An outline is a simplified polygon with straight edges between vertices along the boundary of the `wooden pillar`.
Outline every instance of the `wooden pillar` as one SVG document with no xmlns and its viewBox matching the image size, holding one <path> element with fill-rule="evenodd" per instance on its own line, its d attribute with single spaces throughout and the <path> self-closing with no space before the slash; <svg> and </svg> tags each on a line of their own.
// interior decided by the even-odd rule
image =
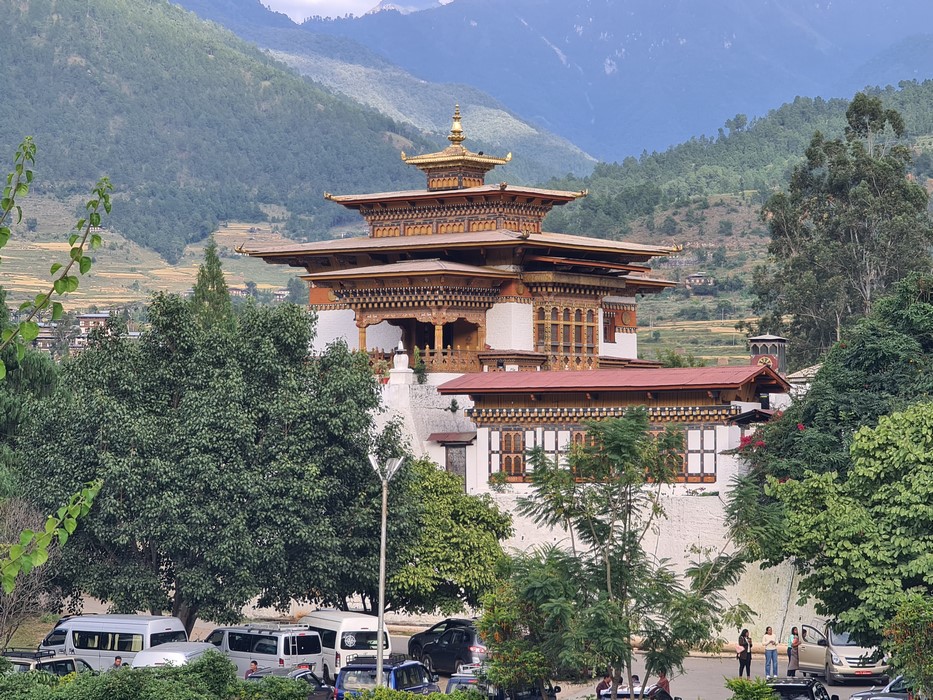
<svg viewBox="0 0 933 700">
<path fill-rule="evenodd" d="M 438 352 L 443 349 L 443 330 L 445 324 L 441 323 L 434 324 L 435 335 L 434 350 Z"/>
<path fill-rule="evenodd" d="M 366 326 L 359 326 L 359 350 L 366 352 L 367 350 L 367 344 L 366 337 L 367 335 Z"/>
<path fill-rule="evenodd" d="M 485 350 L 486 340 L 486 332 L 485 325 L 481 323 L 477 328 L 477 334 L 476 347 L 479 352 Z"/>
</svg>

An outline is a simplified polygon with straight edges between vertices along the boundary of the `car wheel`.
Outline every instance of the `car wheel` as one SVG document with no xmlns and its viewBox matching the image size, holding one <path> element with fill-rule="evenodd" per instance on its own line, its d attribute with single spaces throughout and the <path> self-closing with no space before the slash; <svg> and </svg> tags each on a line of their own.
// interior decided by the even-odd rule
<svg viewBox="0 0 933 700">
<path fill-rule="evenodd" d="M 326 663 L 323 667 L 323 679 L 325 683 L 329 685 L 333 685 L 335 681 L 330 675 L 329 669 Z"/>
<path fill-rule="evenodd" d="M 833 685 L 838 683 L 838 679 L 833 675 L 828 664 L 825 666 L 824 676 L 827 684 Z"/>
<path fill-rule="evenodd" d="M 455 663 L 455 673 L 461 673 L 462 668 L 467 664 L 463 661 L 458 659 Z"/>
<path fill-rule="evenodd" d="M 409 656 L 414 659 L 419 659 L 422 653 L 422 649 L 420 645 L 414 644 L 409 647 Z"/>
<path fill-rule="evenodd" d="M 430 655 L 424 655 L 422 658 L 422 662 L 424 666 L 425 666 L 429 673 L 434 673 L 434 668 L 433 661 Z"/>
</svg>

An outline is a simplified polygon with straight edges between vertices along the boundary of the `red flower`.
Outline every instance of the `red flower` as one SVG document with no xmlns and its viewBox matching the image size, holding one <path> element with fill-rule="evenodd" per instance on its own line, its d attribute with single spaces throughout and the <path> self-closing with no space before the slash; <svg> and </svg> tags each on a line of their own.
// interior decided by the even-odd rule
<svg viewBox="0 0 933 700">
<path fill-rule="evenodd" d="M 765 442 L 762 440 L 757 440 L 754 444 L 755 448 L 760 448 L 765 447 Z"/>
<path fill-rule="evenodd" d="M 802 431 L 801 432 L 805 430 L 805 428 L 804 424 L 800 423 L 798 423 L 797 426 L 798 431 Z"/>
<path fill-rule="evenodd" d="M 746 448 L 750 446 L 752 441 L 752 436 L 742 436 L 740 439 L 740 448 Z"/>
</svg>

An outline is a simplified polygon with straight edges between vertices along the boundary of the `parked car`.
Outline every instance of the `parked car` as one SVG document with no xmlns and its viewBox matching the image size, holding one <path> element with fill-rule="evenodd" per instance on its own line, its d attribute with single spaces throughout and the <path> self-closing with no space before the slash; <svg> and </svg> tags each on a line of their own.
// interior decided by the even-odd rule
<svg viewBox="0 0 933 700">
<path fill-rule="evenodd" d="M 811 678 L 784 678 L 767 681 L 768 686 L 770 686 L 780 700 L 839 700 L 838 695 L 830 695 L 824 685 L 818 680 Z"/>
<path fill-rule="evenodd" d="M 430 671 L 421 663 L 404 657 L 391 656 L 388 660 L 384 660 L 383 677 L 385 687 L 392 689 L 425 695 L 440 691 L 437 674 Z M 362 692 L 376 688 L 376 657 L 358 657 L 341 668 L 335 683 L 334 700 L 345 700 L 345 698 L 360 695 Z"/>
<path fill-rule="evenodd" d="M 307 700 L 333 700 L 333 687 L 327 684 L 312 671 L 306 668 L 289 669 L 271 668 L 261 668 L 248 676 L 247 681 L 260 681 L 264 678 L 272 676 L 300 681 L 305 683 L 309 686 Z"/>
<path fill-rule="evenodd" d="M 136 615 L 104 614 L 90 614 L 63 617 L 40 644 L 40 650 L 54 652 L 57 656 L 68 655 L 80 656 L 95 670 L 109 669 L 118 655 L 124 663 L 131 663 L 137 652 L 165 643 L 189 641 L 183 623 L 177 617 Z"/>
<path fill-rule="evenodd" d="M 208 651 L 215 651 L 215 646 L 206 642 L 171 642 L 146 649 L 137 653 L 132 664 L 133 668 L 173 666 L 182 666 L 196 661 Z"/>
<path fill-rule="evenodd" d="M 342 665 L 361 655 L 374 657 L 380 645 L 385 659 L 390 656 L 391 644 L 388 633 L 383 630 L 383 640 L 379 644 L 378 617 L 354 612 L 334 610 L 318 610 L 302 617 L 299 622 L 320 635 L 323 650 L 321 671 L 323 680 L 332 683 Z"/>
<path fill-rule="evenodd" d="M 75 673 L 93 671 L 90 665 L 82 658 L 73 656 L 57 655 L 49 651 L 37 651 L 33 649 L 12 649 L 5 649 L 2 653 L 12 665 L 12 672 L 17 673 L 25 673 L 31 671 L 42 671 L 60 677 Z"/>
<path fill-rule="evenodd" d="M 445 693 L 450 694 L 458 690 L 465 691 L 473 689 L 485 692 L 485 687 L 480 681 L 473 671 L 468 667 L 462 667 L 460 671 L 452 675 L 448 681 Z"/>
<path fill-rule="evenodd" d="M 801 625 L 801 642 L 798 648 L 800 672 L 822 675 L 829 685 L 854 679 L 879 681 L 888 677 L 888 666 L 881 651 L 877 648 L 863 647 L 853 640 L 846 631 L 827 623 L 820 629 L 810 625 Z"/>
<path fill-rule="evenodd" d="M 322 645 L 320 635 L 306 625 L 284 625 L 254 624 L 252 625 L 219 627 L 213 630 L 205 640 L 236 665 L 238 674 L 242 674 L 249 669 L 251 661 L 255 660 L 260 667 L 274 667 L 292 669 L 303 665 L 313 670 L 320 670 L 323 663 Z"/>
<path fill-rule="evenodd" d="M 883 686 L 876 686 L 864 691 L 857 692 L 850 696 L 850 700 L 909 700 L 912 696 L 912 686 L 901 674 Z"/>
<path fill-rule="evenodd" d="M 480 680 L 476 673 L 482 668 L 481 664 L 462 666 L 460 671 L 452 675 L 447 685 L 446 691 L 449 695 L 457 690 L 467 690 L 474 689 L 479 691 L 489 700 L 507 700 L 507 698 L 513 698 L 517 700 L 557 700 L 557 696 L 561 691 L 561 686 L 552 686 L 549 680 L 540 685 L 532 685 L 516 689 L 507 694 L 503 689 Z"/>
<path fill-rule="evenodd" d="M 487 649 L 477 630 L 471 626 L 456 626 L 447 630 L 434 641 L 424 645 L 421 657 L 422 663 L 430 670 L 447 673 L 458 673 L 463 666 L 480 664 L 486 660 L 487 654 Z"/>
<path fill-rule="evenodd" d="M 448 618 L 427 629 L 411 636 L 408 643 L 408 654 L 413 658 L 419 659 L 422 657 L 424 646 L 429 643 L 436 641 L 439 637 L 450 629 L 457 627 L 465 627 L 472 626 L 472 621 L 464 618 Z"/>
</svg>

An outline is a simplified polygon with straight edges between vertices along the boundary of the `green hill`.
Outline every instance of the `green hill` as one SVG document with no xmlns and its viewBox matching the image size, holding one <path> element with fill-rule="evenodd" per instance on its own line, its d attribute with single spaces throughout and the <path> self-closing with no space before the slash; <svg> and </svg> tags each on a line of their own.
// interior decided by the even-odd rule
<svg viewBox="0 0 933 700">
<path fill-rule="evenodd" d="M 323 202 L 323 191 L 348 192 L 418 186 L 422 176 L 399 161 L 399 149 L 415 152 L 438 147 L 415 130 L 314 85 L 230 33 L 164 1 L 132 2 L 125 0 L 32 0 L 26 3 L 3 2 L 0 8 L 0 70 L 6 89 L 0 105 L 0 158 L 7 161 L 21 137 L 33 134 L 38 145 L 37 187 L 62 197 L 83 191 L 103 173 L 112 177 L 117 194 L 110 224 L 131 240 L 154 249 L 171 262 L 179 259 L 186 243 L 200 240 L 223 220 L 263 221 L 262 205 L 281 205 L 301 221 L 292 227 L 307 235 L 321 235 L 349 214 Z"/>
<path fill-rule="evenodd" d="M 614 238 L 629 237 L 647 224 L 648 238 L 661 234 L 650 223 L 651 219 L 665 219 L 661 212 L 695 199 L 724 194 L 750 193 L 761 201 L 773 190 L 784 185 L 792 167 L 801 160 L 815 130 L 833 138 L 843 135 L 848 99 L 799 98 L 749 122 L 742 114 L 728 120 L 715 137 L 701 136 L 662 152 L 645 153 L 639 158 L 627 158 L 621 163 L 601 163 L 589 177 L 552 180 L 550 186 L 569 189 L 588 189 L 590 194 L 587 198 L 556 210 L 548 217 L 547 226 L 552 229 Z M 886 105 L 902 112 L 917 152 L 917 174 L 923 177 L 933 173 L 930 157 L 923 152 L 930 147 L 929 135 L 933 133 L 933 81 L 899 83 L 901 87 L 869 90 L 880 96 Z"/>
</svg>

